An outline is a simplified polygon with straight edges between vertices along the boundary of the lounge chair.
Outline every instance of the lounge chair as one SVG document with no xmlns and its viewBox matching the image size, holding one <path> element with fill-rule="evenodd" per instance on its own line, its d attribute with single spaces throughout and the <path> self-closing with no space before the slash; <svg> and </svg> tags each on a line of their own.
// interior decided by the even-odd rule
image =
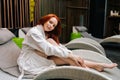
<svg viewBox="0 0 120 80">
<path fill-rule="evenodd" d="M 17 78 L 20 74 L 19 70 L 18 69 L 17 63 L 17 59 L 19 55 L 20 51 L 20 49 L 12 40 L 13 37 L 14 39 L 15 35 L 7 29 L 5 28 L 0 28 L 0 80 L 17 80 Z M 29 79 L 33 76 L 29 75 L 25 75 L 23 80 L 31 80 L 33 79 Z"/>
<path fill-rule="evenodd" d="M 19 55 L 20 51 L 20 49 L 12 40 L 13 37 L 15 37 L 15 35 L 9 31 L 9 30 L 5 28 L 1 28 L 0 31 L 0 52 L 1 50 L 0 55 L 0 80 L 17 80 L 17 78 L 20 74 L 17 64 L 17 59 Z M 73 50 L 73 53 L 82 57 L 89 60 L 93 60 L 95 61 L 102 62 L 111 63 L 111 61 L 109 59 L 102 55 L 97 53 L 97 52 L 92 51 L 88 50 Z M 120 78 L 119 73 L 120 75 L 120 70 L 116 67 L 113 69 L 106 69 L 105 72 L 98 72 L 100 73 L 98 74 L 97 73 L 95 74 L 101 76 L 102 77 L 106 76 L 105 79 L 109 77 L 110 79 L 117 80 Z M 73 69 L 75 68 L 69 67 L 73 70 L 71 71 L 75 71 L 76 74 L 77 73 L 79 72 L 80 74 L 82 70 L 84 73 L 86 74 L 84 75 L 86 75 L 92 72 L 93 74 L 94 69 L 93 72 L 91 68 L 91 71 L 85 72 L 84 71 L 86 71 L 87 70 L 83 69 L 82 68 L 76 71 L 76 70 Z M 35 76 L 31 75 L 25 74 L 22 80 L 33 80 Z M 79 77 L 81 76 L 79 75 L 78 75 Z M 65 69 L 64 67 L 63 70 Z M 90 76 L 92 77 L 91 74 Z M 101 75 L 103 75 L 105 76 L 102 76 Z M 83 80 L 85 80 L 84 78 Z M 88 80 L 90 80 L 89 78 Z M 100 75 L 99 74 L 102 74 Z"/>
<path fill-rule="evenodd" d="M 83 27 L 77 26 L 74 27 L 74 28 L 76 31 L 81 33 L 82 37 L 80 38 L 79 38 L 72 40 L 65 45 L 67 47 L 71 49 L 75 49 L 78 48 L 82 49 L 82 48 L 95 51 L 101 53 L 101 54 L 106 55 L 105 52 L 104 48 L 103 47 L 109 46 L 110 48 L 110 46 L 114 47 L 114 46 L 119 48 L 120 50 L 120 35 L 116 35 L 109 37 L 108 37 L 104 39 L 97 38 L 93 36 L 87 32 L 87 28 L 82 26 Z"/>
<path fill-rule="evenodd" d="M 103 43 L 111 43 L 109 42 L 114 43 L 120 43 L 120 35 L 116 35 L 109 37 L 103 39 L 97 38 L 93 36 L 87 32 L 87 28 L 82 26 L 83 27 L 77 26 L 74 28 L 79 32 L 80 32 L 83 37 L 89 38 L 94 40 L 97 41 L 97 42 L 102 44 Z"/>
<path fill-rule="evenodd" d="M 106 56 L 104 49 L 99 43 L 89 38 L 76 38 L 78 39 L 74 39 L 69 42 L 65 44 L 66 47 L 70 49 L 82 49 L 91 50 L 99 53 L 105 56 Z"/>
<path fill-rule="evenodd" d="M 34 80 L 112 80 L 112 79 L 104 75 L 99 73 L 99 72 L 88 69 L 83 68 L 79 67 L 80 68 L 73 66 L 61 66 L 63 67 L 58 67 L 51 69 L 45 71 L 37 76 Z"/>
<path fill-rule="evenodd" d="M 63 66 L 61 67 L 62 66 L 51 69 L 45 71 L 38 75 L 34 80 L 48 80 L 46 79 L 51 80 L 118 80 L 120 77 L 119 75 L 120 71 L 117 67 L 116 67 L 112 69 L 105 69 L 104 72 L 99 72 L 95 70 L 91 69 L 87 69 L 81 68 L 70 66 Z M 110 60 L 104 56 L 100 54 L 99 54 L 96 52 L 88 50 L 73 50 L 73 53 L 82 57 L 85 59 L 99 62 L 111 63 L 111 60 Z"/>
</svg>

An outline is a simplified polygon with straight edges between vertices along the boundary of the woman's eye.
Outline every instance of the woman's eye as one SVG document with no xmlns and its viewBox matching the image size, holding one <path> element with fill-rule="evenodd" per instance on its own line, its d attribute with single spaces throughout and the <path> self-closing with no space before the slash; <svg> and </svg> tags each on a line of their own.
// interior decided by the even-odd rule
<svg viewBox="0 0 120 80">
<path fill-rule="evenodd" d="M 53 27 L 57 26 L 53 23 L 55 22 L 49 21 L 50 24 L 53 24 Z"/>
<path fill-rule="evenodd" d="M 50 21 L 48 22 L 52 24 L 54 22 Z"/>
</svg>

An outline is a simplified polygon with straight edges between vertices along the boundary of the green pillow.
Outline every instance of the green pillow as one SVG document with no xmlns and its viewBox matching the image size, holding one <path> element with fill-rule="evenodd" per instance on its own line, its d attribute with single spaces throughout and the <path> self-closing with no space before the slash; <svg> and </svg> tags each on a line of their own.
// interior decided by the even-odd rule
<svg viewBox="0 0 120 80">
<path fill-rule="evenodd" d="M 70 39 L 72 40 L 77 38 L 81 38 L 82 37 L 80 32 L 75 33 L 73 32 L 72 31 Z"/>
<path fill-rule="evenodd" d="M 22 42 L 24 41 L 24 38 L 21 38 L 15 37 L 11 39 L 13 40 L 11 41 L 15 42 L 15 43 L 21 50 L 22 46 Z"/>
</svg>

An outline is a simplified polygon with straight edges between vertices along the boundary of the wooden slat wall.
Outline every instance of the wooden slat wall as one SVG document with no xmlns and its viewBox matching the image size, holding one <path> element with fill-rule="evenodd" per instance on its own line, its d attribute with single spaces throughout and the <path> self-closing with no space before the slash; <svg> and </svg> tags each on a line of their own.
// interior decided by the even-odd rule
<svg viewBox="0 0 120 80">
<path fill-rule="evenodd" d="M 64 28 L 62 28 L 62 33 L 60 39 L 61 42 L 65 43 L 69 41 L 70 37 L 70 35 L 72 28 L 73 25 L 78 25 L 79 23 L 79 17 L 77 17 L 81 14 L 88 15 L 85 11 L 87 10 L 85 9 L 81 11 L 79 8 L 70 8 L 70 6 L 79 7 L 84 6 L 88 6 L 88 3 L 85 2 L 89 0 L 33 0 L 35 1 L 34 12 L 34 18 L 33 22 L 30 22 L 30 11 L 29 7 L 30 9 L 29 2 L 31 0 L 0 0 L 0 7 L 1 5 L 0 10 L 1 10 L 0 13 L 0 27 L 5 27 L 9 29 L 14 29 L 14 31 L 17 29 L 24 27 L 28 27 L 32 26 L 31 27 L 37 24 L 37 22 L 41 17 L 42 16 L 47 15 L 45 14 L 53 13 L 59 16 L 62 22 L 62 24 Z M 88 25 L 87 19 L 89 18 L 85 17 L 83 18 L 87 21 L 85 21 L 85 26 Z"/>
<path fill-rule="evenodd" d="M 24 0 L 24 13 L 25 11 L 24 16 L 24 20 L 25 18 L 24 22 L 24 26 L 22 27 L 26 27 L 30 26 L 29 13 L 29 0 Z"/>
<path fill-rule="evenodd" d="M 1 5 L 0 9 L 2 10 L 1 13 L 0 17 L 1 16 L 3 17 L 0 18 L 1 20 L 0 26 L 3 27 L 5 27 L 9 29 L 16 29 L 26 26 L 28 26 L 30 23 L 25 24 L 26 20 L 27 22 L 29 18 L 30 17 L 26 15 L 29 15 L 27 13 L 30 11 L 26 8 L 28 8 L 28 4 L 27 4 L 29 0 L 1 0 Z"/>
<path fill-rule="evenodd" d="M 80 25 L 81 21 L 80 16 L 83 16 L 84 17 L 82 23 L 83 21 L 83 25 L 81 26 L 84 26 L 88 28 L 89 28 L 89 7 L 90 9 L 89 5 L 90 7 L 89 3 L 90 5 L 90 0 L 70 0 L 67 5 L 67 26 L 66 30 L 67 32 L 66 33 L 67 37 L 66 35 L 67 41 L 67 43 L 70 39 L 70 34 L 72 31 L 72 27 L 75 26 L 80 26 L 81 24 Z"/>
<path fill-rule="evenodd" d="M 33 25 L 32 26 L 36 25 L 41 16 L 41 12 L 40 14 L 41 10 L 40 7 L 41 9 L 41 0 L 35 0 L 35 9 L 34 18 Z"/>
<path fill-rule="evenodd" d="M 1 19 L 2 19 L 3 24 L 2 28 L 3 27 L 12 28 L 20 28 L 26 26 L 30 26 L 29 19 L 29 0 L 0 0 L 0 4 L 2 4 L 0 8 L 0 10 L 1 10 L 3 10 L 3 13 L 2 11 L 1 12 L 0 17 L 1 15 L 2 16 L 4 17 L 1 18 L 1 17 L 0 18 Z M 35 11 L 34 15 L 35 13 L 33 24 L 34 22 L 33 26 L 34 25 L 38 22 L 37 21 L 40 17 L 49 13 L 54 13 L 60 16 L 65 14 L 62 13 L 65 11 L 61 10 L 64 8 L 62 8 L 64 4 L 63 2 L 66 2 L 63 0 L 34 0 L 35 2 Z"/>
<path fill-rule="evenodd" d="M 1 6 L 1 0 L 0 1 L 0 29 L 2 26 L 2 22 L 1 11 L 2 13 Z"/>
<path fill-rule="evenodd" d="M 30 15 L 29 10 L 30 12 L 29 5 L 29 1 L 31 0 L 0 0 L 0 10 L 3 10 L 1 11 L 0 12 L 0 27 L 4 27 L 10 29 L 14 29 L 14 30 L 24 27 L 32 26 L 36 25 L 38 20 L 39 20 L 41 16 L 51 13 L 54 13 L 58 15 L 61 19 L 63 24 L 66 24 L 66 0 L 34 0 L 35 2 L 34 14 L 34 18 L 33 22 L 30 22 Z M 61 39 L 63 41 L 65 41 L 65 37 L 64 39 L 65 35 L 63 33 Z M 65 31 L 64 28 L 63 31 Z"/>
</svg>

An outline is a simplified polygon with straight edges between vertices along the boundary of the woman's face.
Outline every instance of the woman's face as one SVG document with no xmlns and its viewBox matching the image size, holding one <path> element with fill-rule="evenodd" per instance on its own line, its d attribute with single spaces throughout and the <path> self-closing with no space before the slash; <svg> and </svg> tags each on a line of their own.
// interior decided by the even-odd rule
<svg viewBox="0 0 120 80">
<path fill-rule="evenodd" d="M 58 22 L 56 18 L 53 17 L 51 18 L 46 22 L 45 22 L 43 26 L 45 32 L 46 31 L 51 31 L 57 26 Z"/>
</svg>

